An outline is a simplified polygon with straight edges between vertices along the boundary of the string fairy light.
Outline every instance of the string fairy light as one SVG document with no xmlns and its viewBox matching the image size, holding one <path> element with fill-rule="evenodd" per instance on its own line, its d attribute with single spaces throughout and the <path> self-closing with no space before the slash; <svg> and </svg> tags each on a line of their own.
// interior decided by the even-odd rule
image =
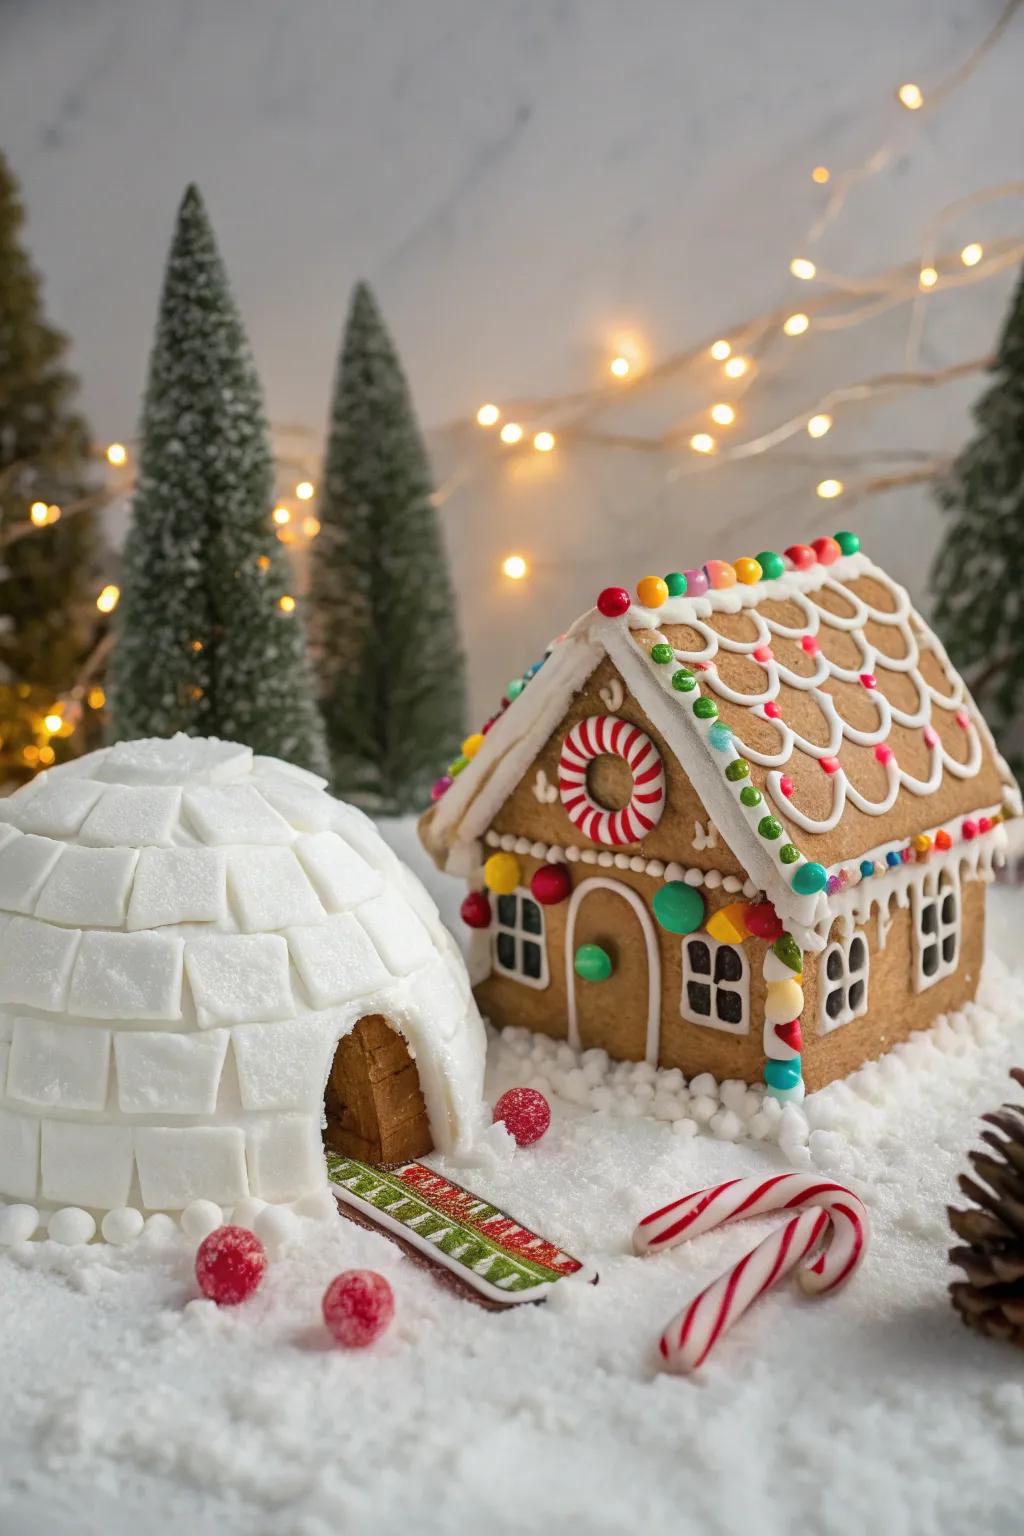
<svg viewBox="0 0 1024 1536">
<path fill-rule="evenodd" d="M 511 554 L 503 559 L 501 568 L 504 575 L 514 581 L 522 580 L 527 576 L 529 568 L 526 559 L 518 554 Z"/>
<path fill-rule="evenodd" d="M 835 478 L 828 478 L 819 482 L 816 487 L 816 494 L 823 499 L 834 499 L 842 495 L 844 488 L 843 482 Z"/>
<path fill-rule="evenodd" d="M 716 448 L 716 441 L 713 436 L 705 432 L 698 432 L 690 437 L 689 445 L 693 451 L 703 455 L 712 454 Z"/>
<path fill-rule="evenodd" d="M 919 274 L 918 281 L 920 288 L 927 290 L 933 288 L 938 282 L 939 275 L 935 267 L 928 265 L 921 268 Z"/>
<path fill-rule="evenodd" d="M 511 421 L 503 425 L 500 432 L 500 439 L 505 444 L 511 446 L 519 443 L 523 436 L 523 428 L 519 423 Z"/>
<path fill-rule="evenodd" d="M 790 270 L 791 274 L 801 280 L 808 281 L 815 277 L 817 270 L 815 263 L 807 258 L 797 257 L 790 261 Z"/>
<path fill-rule="evenodd" d="M 122 467 L 127 463 L 128 457 L 127 449 L 122 442 L 111 442 L 106 449 L 105 456 L 110 464 L 115 467 Z"/>
<path fill-rule="evenodd" d="M 900 85 L 897 91 L 897 96 L 900 102 L 907 110 L 914 111 L 919 110 L 924 104 L 924 96 L 922 90 L 916 83 L 908 82 Z"/>
<path fill-rule="evenodd" d="M 302 501 L 307 501 L 312 499 L 315 494 L 315 487 L 312 481 L 306 480 L 302 480 L 295 485 L 295 494 L 298 499 Z"/>
<path fill-rule="evenodd" d="M 790 337 L 796 337 L 805 333 L 810 328 L 810 318 L 805 312 L 797 312 L 788 316 L 783 324 L 783 332 Z"/>
<path fill-rule="evenodd" d="M 816 165 L 811 172 L 811 179 L 818 185 L 826 185 L 830 179 L 831 173 L 828 167 L 824 165 Z"/>
<path fill-rule="evenodd" d="M 807 434 L 816 440 L 827 434 L 833 424 L 831 415 L 825 412 L 813 414 L 807 421 Z"/>
<path fill-rule="evenodd" d="M 984 254 L 984 249 L 982 245 L 976 242 L 971 242 L 964 246 L 960 252 L 960 260 L 965 267 L 973 267 L 980 263 Z"/>
<path fill-rule="evenodd" d="M 730 426 L 735 422 L 737 413 L 734 407 L 729 402 L 717 402 L 710 409 L 710 414 L 713 421 L 720 426 Z"/>
<path fill-rule="evenodd" d="M 534 435 L 533 440 L 533 446 L 536 451 L 543 453 L 551 452 L 554 448 L 556 444 L 556 439 L 553 433 L 548 430 L 541 430 Z"/>
<path fill-rule="evenodd" d="M 273 522 L 281 528 L 289 524 L 291 520 L 291 513 L 290 509 L 282 505 L 278 505 L 273 509 L 272 516 Z"/>
<path fill-rule="evenodd" d="M 609 371 L 616 379 L 624 379 L 628 377 L 631 371 L 632 367 L 630 360 L 625 355 L 619 355 L 612 358 L 609 364 Z"/>
<path fill-rule="evenodd" d="M 29 510 L 29 515 L 32 522 L 36 527 L 41 527 L 46 524 L 48 516 L 48 507 L 46 503 L 41 501 L 33 502 Z"/>
<path fill-rule="evenodd" d="M 278 599 L 277 607 L 284 613 L 289 614 L 295 611 L 296 605 L 296 599 L 291 594 L 282 594 Z"/>
<path fill-rule="evenodd" d="M 723 371 L 729 378 L 736 379 L 744 376 L 749 370 L 751 365 L 749 359 L 743 356 L 738 355 L 729 358 L 725 363 Z"/>
<path fill-rule="evenodd" d="M 112 583 L 104 586 L 96 598 L 96 606 L 99 611 L 104 614 L 112 613 L 117 606 L 120 598 L 120 590 L 117 585 Z"/>
<path fill-rule="evenodd" d="M 717 361 L 724 361 L 729 358 L 732 351 L 732 344 L 726 339 L 718 339 L 713 342 L 708 349 L 711 357 Z"/>
<path fill-rule="evenodd" d="M 490 428 L 498 422 L 501 414 L 498 406 L 492 403 L 485 403 L 479 407 L 476 413 L 476 421 L 481 427 Z"/>
</svg>

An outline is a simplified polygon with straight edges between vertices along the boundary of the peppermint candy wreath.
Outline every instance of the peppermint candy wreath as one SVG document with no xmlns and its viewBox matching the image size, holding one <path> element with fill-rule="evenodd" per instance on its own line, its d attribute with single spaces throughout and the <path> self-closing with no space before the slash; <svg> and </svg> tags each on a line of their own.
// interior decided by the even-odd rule
<svg viewBox="0 0 1024 1536">
<path fill-rule="evenodd" d="M 582 719 L 564 738 L 559 763 L 559 790 L 562 803 L 574 826 L 587 838 L 608 845 L 632 844 L 640 841 L 660 820 L 665 804 L 665 776 L 661 757 L 649 736 L 639 728 L 612 714 Z M 598 757 L 606 754 L 621 757 L 633 773 L 633 791 L 628 804 L 620 810 L 612 811 L 599 806 L 587 790 L 586 777 L 588 765 Z"/>
</svg>

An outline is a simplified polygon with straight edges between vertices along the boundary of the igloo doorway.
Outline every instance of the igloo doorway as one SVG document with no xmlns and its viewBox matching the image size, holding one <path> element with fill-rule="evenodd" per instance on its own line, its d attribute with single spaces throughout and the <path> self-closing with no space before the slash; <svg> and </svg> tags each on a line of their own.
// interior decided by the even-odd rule
<svg viewBox="0 0 1024 1536">
<path fill-rule="evenodd" d="M 326 1088 L 324 1145 L 328 1150 L 374 1164 L 395 1164 L 413 1160 L 431 1150 L 433 1144 L 427 1112 L 416 1066 L 401 1034 L 391 1027 L 382 1014 L 363 1016 L 337 1046 Z"/>
</svg>

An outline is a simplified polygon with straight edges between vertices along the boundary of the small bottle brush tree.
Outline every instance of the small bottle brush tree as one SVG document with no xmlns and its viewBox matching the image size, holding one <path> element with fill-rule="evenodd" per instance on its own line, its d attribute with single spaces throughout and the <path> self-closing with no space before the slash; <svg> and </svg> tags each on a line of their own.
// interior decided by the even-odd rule
<svg viewBox="0 0 1024 1536">
<path fill-rule="evenodd" d="M 326 765 L 323 732 L 312 694 L 310 672 L 289 563 L 272 527 L 273 464 L 258 377 L 200 194 L 190 186 L 181 204 L 165 277 L 143 411 L 138 483 L 126 545 L 112 688 L 113 737 L 215 735 L 319 771 Z"/>
<path fill-rule="evenodd" d="M 86 505 L 96 490 L 90 471 L 90 433 L 73 404 L 79 384 L 66 365 L 67 339 L 44 320 L 39 278 L 21 242 L 23 212 L 15 178 L 0 154 L 0 616 L 0 779 L 11 782 L 96 744 L 88 739 L 95 716 L 86 715 L 71 735 L 50 732 L 43 723 L 63 695 L 71 691 L 101 636 L 104 622 L 95 606 L 103 548 L 97 513 Z M 28 515 L 37 500 L 53 508 L 45 525 L 35 528 Z"/>
<path fill-rule="evenodd" d="M 1008 749 L 1022 743 L 1006 739 L 1007 730 L 1024 715 L 1024 366 L 1024 274 L 1017 287 L 991 369 L 992 382 L 973 409 L 977 430 L 935 492 L 940 505 L 952 520 L 933 570 L 937 625 L 958 668 L 964 672 L 979 705 Z"/>
<path fill-rule="evenodd" d="M 423 807 L 440 769 L 457 751 L 465 732 L 465 689 L 455 604 L 443 541 L 432 499 L 429 465 L 401 364 L 370 289 L 362 282 L 354 290 L 335 381 L 319 507 L 320 526 L 311 578 L 312 629 L 335 792 L 372 810 L 396 813 Z"/>
</svg>

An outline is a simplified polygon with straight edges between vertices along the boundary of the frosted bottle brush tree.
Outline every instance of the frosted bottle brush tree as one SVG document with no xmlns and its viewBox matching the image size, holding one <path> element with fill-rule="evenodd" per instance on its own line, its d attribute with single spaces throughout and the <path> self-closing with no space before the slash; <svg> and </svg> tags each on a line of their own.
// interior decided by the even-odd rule
<svg viewBox="0 0 1024 1536">
<path fill-rule="evenodd" d="M 465 732 L 465 688 L 454 596 L 432 491 L 428 460 L 399 358 L 369 287 L 359 283 L 352 297 L 335 382 L 319 505 L 320 526 L 311 578 L 312 629 L 335 792 L 371 810 L 394 812 L 423 808 L 440 767 L 455 754 Z"/>
<path fill-rule="evenodd" d="M 980 707 L 987 715 L 1020 770 L 1024 746 L 1020 727 L 1024 708 L 1024 275 L 1020 277 L 991 368 L 992 381 L 973 409 L 977 430 L 937 489 L 937 499 L 951 521 L 933 571 L 937 622 L 956 665 L 963 670 Z"/>
<path fill-rule="evenodd" d="M 300 614 L 292 598 L 293 579 L 286 555 L 273 531 L 273 464 L 259 380 L 202 200 L 193 186 L 182 201 L 165 276 L 143 410 L 138 483 L 126 546 L 112 692 L 114 738 L 184 733 L 233 739 L 317 771 L 326 763 L 322 726 L 315 706 Z"/>
</svg>

